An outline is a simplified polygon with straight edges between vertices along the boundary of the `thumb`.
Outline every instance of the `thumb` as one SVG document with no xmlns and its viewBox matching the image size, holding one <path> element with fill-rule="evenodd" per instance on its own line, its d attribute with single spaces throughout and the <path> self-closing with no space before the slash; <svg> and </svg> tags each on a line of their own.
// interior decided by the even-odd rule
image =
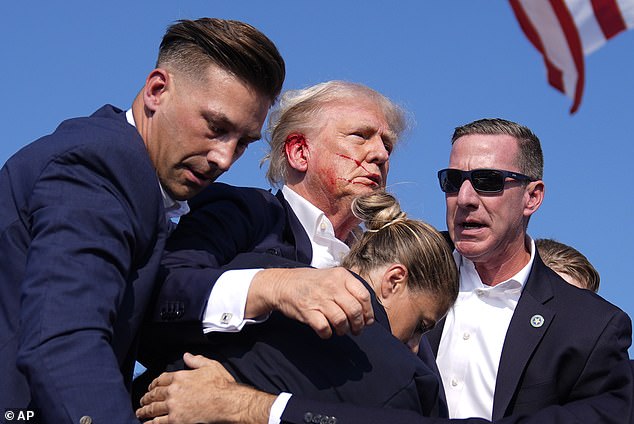
<svg viewBox="0 0 634 424">
<path fill-rule="evenodd" d="M 197 369 L 202 367 L 209 366 L 213 365 L 216 361 L 207 358 L 201 355 L 193 355 L 187 352 L 183 354 L 183 359 L 187 367 L 191 369 Z"/>
</svg>

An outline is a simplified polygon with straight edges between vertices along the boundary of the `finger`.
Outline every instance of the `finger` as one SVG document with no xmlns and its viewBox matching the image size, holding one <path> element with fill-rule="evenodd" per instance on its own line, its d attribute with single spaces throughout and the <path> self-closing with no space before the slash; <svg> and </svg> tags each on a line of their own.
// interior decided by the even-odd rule
<svg viewBox="0 0 634 424">
<path fill-rule="evenodd" d="M 151 390 L 144 394 L 140 400 L 141 406 L 145 406 L 151 404 L 154 402 L 166 401 L 167 397 L 167 387 L 157 387 Z"/>
<path fill-rule="evenodd" d="M 168 411 L 167 402 L 154 402 L 137 409 L 136 414 L 137 418 L 146 419 L 153 418 L 162 416 L 167 415 Z"/>
<path fill-rule="evenodd" d="M 148 387 L 148 391 L 150 391 L 156 387 L 161 386 L 166 386 L 171 384 L 173 380 L 174 376 L 172 372 L 164 372 L 152 381 Z"/>
<path fill-rule="evenodd" d="M 341 335 L 347 334 L 350 330 L 350 325 L 347 314 L 338 303 L 341 299 L 341 295 L 333 301 L 329 301 L 322 306 L 323 314 L 336 334 Z M 348 293 L 346 296 L 350 297 Z"/>
<path fill-rule="evenodd" d="M 344 331 L 349 329 L 353 334 L 359 334 L 366 324 L 362 305 L 357 298 L 356 298 L 349 292 L 344 289 L 342 292 L 337 294 L 334 299 L 335 303 L 341 310 L 344 316 L 343 317 L 339 316 L 338 319 L 343 319 L 345 316 L 346 323 L 339 326 L 337 326 L 338 334 L 342 334 L 338 331 Z"/>
<path fill-rule="evenodd" d="M 318 335 L 321 339 L 327 339 L 331 337 L 333 333 L 329 321 L 325 315 L 321 312 L 315 310 L 305 311 L 304 319 L 306 324 L 310 326 Z"/>
<path fill-rule="evenodd" d="M 212 366 L 217 362 L 200 355 L 193 355 L 187 352 L 183 356 L 183 360 L 188 367 L 192 369 L 197 369 L 206 366 Z"/>
<path fill-rule="evenodd" d="M 369 292 L 365 286 L 358 280 L 356 278 L 346 279 L 346 288 L 348 291 L 356 300 L 361 306 L 362 311 L 361 313 L 365 325 L 371 325 L 374 321 L 374 314 L 371 301 L 371 297 Z"/>
</svg>

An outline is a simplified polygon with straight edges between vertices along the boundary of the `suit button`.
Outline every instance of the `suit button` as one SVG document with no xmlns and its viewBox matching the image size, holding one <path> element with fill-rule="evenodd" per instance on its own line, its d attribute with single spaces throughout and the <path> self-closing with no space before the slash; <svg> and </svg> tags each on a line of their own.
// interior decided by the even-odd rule
<svg viewBox="0 0 634 424">
<path fill-rule="evenodd" d="M 82 416 L 79 421 L 79 424 L 92 424 L 92 418 L 89 416 Z"/>
<path fill-rule="evenodd" d="M 315 424 L 319 424 L 321 423 L 322 415 L 318 414 L 314 416 L 313 415 L 312 423 Z"/>
<path fill-rule="evenodd" d="M 336 424 L 337 422 L 337 421 L 336 417 L 330 417 L 329 422 L 328 420 L 328 424 Z"/>
<path fill-rule="evenodd" d="M 304 422 L 307 423 L 307 424 L 312 422 L 313 414 L 309 412 L 306 412 L 304 416 Z"/>
</svg>

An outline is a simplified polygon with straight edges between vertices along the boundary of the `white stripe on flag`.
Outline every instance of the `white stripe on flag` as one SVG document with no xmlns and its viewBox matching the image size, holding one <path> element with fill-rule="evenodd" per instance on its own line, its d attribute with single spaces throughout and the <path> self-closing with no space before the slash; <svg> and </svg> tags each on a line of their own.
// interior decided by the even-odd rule
<svg viewBox="0 0 634 424">
<path fill-rule="evenodd" d="M 520 0 L 522 6 L 542 41 L 546 57 L 558 68 L 562 71 L 563 75 L 564 92 L 569 97 L 574 99 L 576 83 L 578 75 L 570 49 L 565 36 L 557 18 L 548 0 Z"/>
<path fill-rule="evenodd" d="M 607 41 L 596 18 L 590 1 L 564 0 L 572 15 L 580 36 L 583 48 L 583 54 L 588 55 L 603 45 Z"/>
</svg>

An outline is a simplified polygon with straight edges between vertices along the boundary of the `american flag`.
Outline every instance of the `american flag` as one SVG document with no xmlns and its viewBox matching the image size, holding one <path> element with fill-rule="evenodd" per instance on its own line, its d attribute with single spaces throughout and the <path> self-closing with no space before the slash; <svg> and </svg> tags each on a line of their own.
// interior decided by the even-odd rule
<svg viewBox="0 0 634 424">
<path fill-rule="evenodd" d="M 558 90 L 574 100 L 569 113 L 574 113 L 578 108 L 582 99 L 585 74 L 584 57 L 601 47 L 605 42 L 621 32 L 634 27 L 634 0 L 509 0 L 522 29 L 532 44 L 543 56 L 547 71 L 549 83 Z"/>
</svg>

